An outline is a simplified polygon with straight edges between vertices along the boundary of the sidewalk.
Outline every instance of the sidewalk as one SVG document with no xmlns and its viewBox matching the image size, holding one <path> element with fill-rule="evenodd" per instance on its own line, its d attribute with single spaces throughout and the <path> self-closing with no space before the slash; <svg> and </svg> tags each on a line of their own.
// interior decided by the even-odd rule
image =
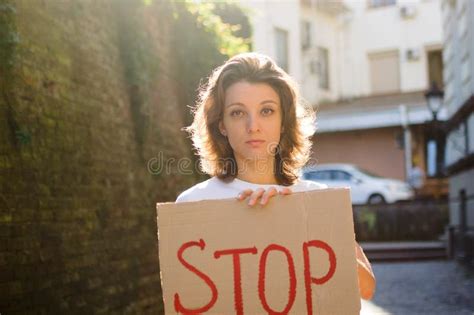
<svg viewBox="0 0 474 315">
<path fill-rule="evenodd" d="M 365 315 L 372 314 L 415 315 L 428 314 L 439 315 L 444 314 L 474 315 L 474 272 L 470 271 L 453 261 L 441 260 L 439 261 L 382 263 L 374 263 L 373 267 L 377 280 L 377 288 L 373 301 L 363 301 L 361 314 Z"/>
<path fill-rule="evenodd" d="M 425 259 L 426 260 L 445 259 L 447 255 L 446 244 L 444 241 L 411 241 L 407 242 L 361 242 L 360 245 L 371 262 L 388 261 L 413 261 Z"/>
</svg>

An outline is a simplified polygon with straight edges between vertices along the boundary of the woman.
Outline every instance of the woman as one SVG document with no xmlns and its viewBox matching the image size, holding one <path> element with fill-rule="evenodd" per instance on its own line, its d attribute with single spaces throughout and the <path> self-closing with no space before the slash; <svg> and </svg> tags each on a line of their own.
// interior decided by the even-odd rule
<svg viewBox="0 0 474 315">
<path fill-rule="evenodd" d="M 270 198 L 278 194 L 286 195 L 296 192 L 326 188 L 326 185 L 298 179 L 298 170 L 306 164 L 310 156 L 311 142 L 310 138 L 314 131 L 314 113 L 302 106 L 294 81 L 268 57 L 254 53 L 236 55 L 214 71 L 210 77 L 207 85 L 202 88 L 194 113 L 194 123 L 186 129 L 191 135 L 195 147 L 200 155 L 202 168 L 211 178 L 190 188 L 179 195 L 176 202 L 196 201 L 207 199 L 220 199 L 236 197 L 240 202 L 248 198 L 248 205 L 252 207 L 258 202 L 264 207 Z M 370 299 L 373 295 L 375 287 L 375 279 L 371 267 L 360 246 L 356 243 L 360 294 L 365 299 Z"/>
</svg>

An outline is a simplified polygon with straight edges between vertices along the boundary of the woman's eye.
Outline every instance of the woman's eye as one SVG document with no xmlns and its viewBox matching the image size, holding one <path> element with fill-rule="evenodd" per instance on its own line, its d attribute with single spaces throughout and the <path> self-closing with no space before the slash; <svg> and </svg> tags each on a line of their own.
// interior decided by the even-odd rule
<svg viewBox="0 0 474 315">
<path fill-rule="evenodd" d="M 265 108 L 263 109 L 262 110 L 262 114 L 266 116 L 267 116 L 273 113 L 274 111 L 273 109 L 269 108 Z"/>
<path fill-rule="evenodd" d="M 241 110 L 233 110 L 235 111 L 231 111 L 230 116 L 235 117 L 241 117 L 243 115 L 243 111 Z"/>
</svg>

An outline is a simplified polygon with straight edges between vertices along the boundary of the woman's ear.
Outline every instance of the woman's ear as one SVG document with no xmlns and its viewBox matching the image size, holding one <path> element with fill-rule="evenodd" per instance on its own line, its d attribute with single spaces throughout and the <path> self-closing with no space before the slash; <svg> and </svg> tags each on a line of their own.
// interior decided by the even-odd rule
<svg viewBox="0 0 474 315">
<path fill-rule="evenodd" d="M 223 123 L 222 120 L 219 123 L 219 130 L 222 135 L 226 137 L 227 136 L 227 132 L 226 131 Z"/>
</svg>

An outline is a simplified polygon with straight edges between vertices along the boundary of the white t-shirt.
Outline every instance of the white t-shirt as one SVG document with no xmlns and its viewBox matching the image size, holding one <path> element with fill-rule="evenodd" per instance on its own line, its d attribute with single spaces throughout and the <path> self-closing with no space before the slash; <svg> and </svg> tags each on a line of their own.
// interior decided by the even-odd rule
<svg viewBox="0 0 474 315">
<path fill-rule="evenodd" d="M 257 184 L 244 181 L 236 178 L 232 181 L 227 183 L 216 177 L 213 177 L 209 179 L 193 186 L 180 194 L 175 202 L 187 202 L 205 200 L 236 198 L 240 192 L 246 189 L 250 189 L 255 190 L 259 188 L 264 188 L 265 190 L 271 187 L 275 187 L 279 191 L 285 187 L 290 188 L 294 192 L 300 192 L 327 188 L 327 185 L 311 181 L 298 179 L 296 183 L 290 186 L 275 185 L 267 184 Z"/>
</svg>

